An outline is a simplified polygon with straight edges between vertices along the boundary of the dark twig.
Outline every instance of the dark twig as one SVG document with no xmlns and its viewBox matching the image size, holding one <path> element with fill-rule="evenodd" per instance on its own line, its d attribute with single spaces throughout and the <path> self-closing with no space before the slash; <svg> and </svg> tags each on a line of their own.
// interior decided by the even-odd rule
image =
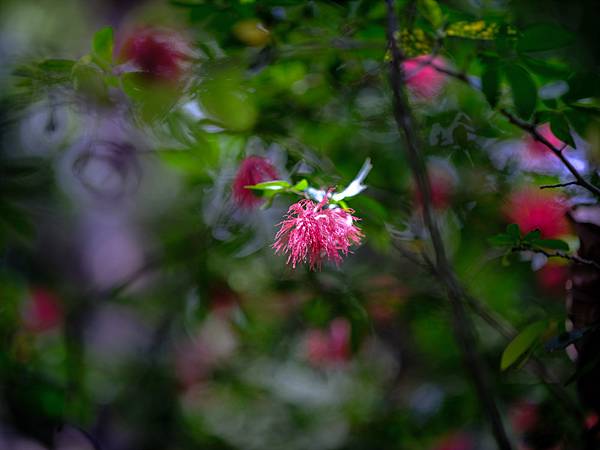
<svg viewBox="0 0 600 450">
<path fill-rule="evenodd" d="M 547 185 L 543 185 L 538 188 L 542 189 L 547 189 L 556 188 L 565 187 L 573 185 L 579 185 L 579 182 L 575 180 L 576 181 L 572 181 L 563 183 L 551 184 Z"/>
<path fill-rule="evenodd" d="M 500 109 L 500 113 L 506 117 L 509 121 L 509 122 L 530 134 L 533 138 L 546 146 L 554 155 L 558 157 L 570 173 L 574 176 L 575 180 L 574 184 L 576 184 L 586 189 L 596 196 L 600 198 L 600 189 L 587 181 L 564 155 L 561 150 L 552 144 L 541 134 L 540 134 L 535 125 L 521 119 L 504 109 Z"/>
<path fill-rule="evenodd" d="M 387 35 L 392 57 L 390 63 L 390 82 L 394 99 L 394 116 L 399 130 L 404 137 L 409 164 L 422 198 L 422 214 L 425 225 L 430 235 L 435 254 L 435 271 L 445 287 L 452 309 L 454 325 L 454 332 L 461 348 L 465 364 L 472 377 L 479 398 L 486 414 L 491 423 L 494 437 L 500 450 L 510 450 L 512 447 L 505 430 L 494 398 L 491 392 L 482 363 L 477 353 L 472 323 L 463 306 L 463 291 L 449 262 L 437 223 L 434 219 L 430 202 L 431 188 L 422 154 L 420 150 L 420 143 L 416 130 L 416 125 L 407 102 L 401 63 L 404 58 L 396 43 L 394 36 L 397 30 L 397 22 L 393 0 L 386 0 L 388 22 Z"/>
<path fill-rule="evenodd" d="M 537 129 L 535 124 L 523 120 L 503 108 L 499 112 L 509 120 L 509 122 L 531 135 L 534 139 L 540 142 L 548 148 L 555 156 L 559 158 L 562 163 L 573 176 L 576 179 L 566 185 L 578 185 L 584 188 L 596 196 L 600 198 L 600 189 L 587 181 L 563 154 L 562 151 L 566 146 L 559 148 L 550 143 Z M 477 88 L 471 81 L 466 73 L 452 70 L 430 62 L 430 66 L 439 72 L 457 79 L 465 83 L 474 88 Z M 561 187 L 559 184 L 551 187 Z"/>
<path fill-rule="evenodd" d="M 536 253 L 541 254 L 549 258 L 560 258 L 569 260 L 577 264 L 592 266 L 600 271 L 600 264 L 594 261 L 583 258 L 577 255 L 570 254 L 560 251 L 550 252 L 542 249 L 526 247 L 517 246 L 513 248 L 513 252 L 522 251 L 531 251 Z"/>
</svg>

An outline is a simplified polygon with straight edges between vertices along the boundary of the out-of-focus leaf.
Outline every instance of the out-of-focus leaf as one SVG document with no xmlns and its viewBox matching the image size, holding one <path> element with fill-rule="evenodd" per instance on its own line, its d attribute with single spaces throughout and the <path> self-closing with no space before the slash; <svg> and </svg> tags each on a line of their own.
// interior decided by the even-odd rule
<svg viewBox="0 0 600 450">
<path fill-rule="evenodd" d="M 280 180 L 270 181 L 264 182 L 249 186 L 245 186 L 246 189 L 249 189 L 261 191 L 276 191 L 292 187 L 292 185 L 286 181 Z"/>
<path fill-rule="evenodd" d="M 531 244 L 535 246 L 563 251 L 569 251 L 570 249 L 569 245 L 564 241 L 556 239 L 537 239 Z"/>
<path fill-rule="evenodd" d="M 498 101 L 500 92 L 500 70 L 496 61 L 492 61 L 485 65 L 481 80 L 483 92 L 487 100 L 492 107 L 495 107 Z"/>
<path fill-rule="evenodd" d="M 249 130 L 254 126 L 258 113 L 254 101 L 254 97 L 251 92 L 243 88 L 243 77 L 240 71 L 234 68 L 209 68 L 208 73 L 199 87 L 197 94 L 204 111 L 225 128 L 236 132 Z"/>
<path fill-rule="evenodd" d="M 515 245 L 515 239 L 512 237 L 506 234 L 499 234 L 488 238 L 488 242 L 492 245 L 498 247 L 511 247 Z"/>
<path fill-rule="evenodd" d="M 78 62 L 73 68 L 73 81 L 75 89 L 86 96 L 95 100 L 106 100 L 107 96 L 107 87 L 104 81 L 103 73 L 96 66 L 82 62 Z"/>
<path fill-rule="evenodd" d="M 301 191 L 303 191 L 308 188 L 308 182 L 306 179 L 303 179 L 291 188 L 294 190 Z"/>
<path fill-rule="evenodd" d="M 559 26 L 548 24 L 538 24 L 530 27 L 523 31 L 517 42 L 517 50 L 521 52 L 532 52 L 550 50 L 567 46 L 573 42 L 573 35 Z"/>
<path fill-rule="evenodd" d="M 107 68 L 112 64 L 113 48 L 113 31 L 112 27 L 105 27 L 95 33 L 92 43 L 92 56 L 95 62 L 103 68 Z"/>
<path fill-rule="evenodd" d="M 419 5 L 419 9 L 421 13 L 431 24 L 436 29 L 441 27 L 444 19 L 442 11 L 439 5 L 436 0 L 420 0 Z"/>
<path fill-rule="evenodd" d="M 514 224 L 509 224 L 506 229 L 506 233 L 510 236 L 516 239 L 520 239 L 521 234 L 520 229 L 518 224 L 512 223 Z"/>
<path fill-rule="evenodd" d="M 552 133 L 558 138 L 565 143 L 574 148 L 575 148 L 575 143 L 573 138 L 571 134 L 569 123 L 563 114 L 555 113 L 557 114 L 553 114 L 550 120 L 550 125 Z"/>
<path fill-rule="evenodd" d="M 541 232 L 538 228 L 526 234 L 523 238 L 523 242 L 527 243 L 531 243 L 537 241 L 541 236 Z"/>
<path fill-rule="evenodd" d="M 519 115 L 524 119 L 529 119 L 534 112 L 537 102 L 537 88 L 535 83 L 528 71 L 521 66 L 513 64 L 505 66 L 505 72 L 512 91 L 513 103 Z"/>
<path fill-rule="evenodd" d="M 540 320 L 529 325 L 510 342 L 504 351 L 502 355 L 500 367 L 503 371 L 511 367 L 528 354 L 538 342 L 545 332 L 548 326 L 548 322 L 545 320 Z"/>
</svg>

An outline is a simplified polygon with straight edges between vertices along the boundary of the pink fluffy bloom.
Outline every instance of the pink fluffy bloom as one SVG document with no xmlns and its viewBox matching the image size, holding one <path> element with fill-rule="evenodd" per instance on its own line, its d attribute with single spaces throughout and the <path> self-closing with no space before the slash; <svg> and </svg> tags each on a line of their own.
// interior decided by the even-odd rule
<svg viewBox="0 0 600 450">
<path fill-rule="evenodd" d="M 247 189 L 246 186 L 254 185 L 263 182 L 278 179 L 278 174 L 276 169 L 267 159 L 257 156 L 250 156 L 242 161 L 234 180 L 233 185 L 233 192 L 236 202 L 241 206 L 247 208 L 251 208 L 256 206 L 262 202 L 262 199 L 251 190 Z"/>
<path fill-rule="evenodd" d="M 324 258 L 339 264 L 343 256 L 347 255 L 352 244 L 359 244 L 363 235 L 359 228 L 353 223 L 359 219 L 352 215 L 352 210 L 346 211 L 340 208 L 329 208 L 326 197 L 319 203 L 304 199 L 290 206 L 285 219 L 280 223 L 281 227 L 276 235 L 273 247 L 276 253 L 288 253 L 287 263 L 291 264 L 294 269 L 299 262 L 308 262 L 311 269 L 320 268 Z"/>
<path fill-rule="evenodd" d="M 568 208 L 565 198 L 560 195 L 540 190 L 536 188 L 526 188 L 521 190 L 514 192 L 509 198 L 503 209 L 504 215 L 509 222 L 518 224 L 523 233 L 527 233 L 536 229 L 540 230 L 543 238 L 554 238 L 569 233 L 570 228 L 565 215 Z"/>
<path fill-rule="evenodd" d="M 127 38 L 120 52 L 120 60 L 129 61 L 150 78 L 165 81 L 178 81 L 183 73 L 186 58 L 187 44 L 180 35 L 173 30 L 147 27 L 134 30 Z"/>
<path fill-rule="evenodd" d="M 318 330 L 314 329 L 309 331 L 304 342 L 307 360 L 315 366 L 334 365 L 338 365 L 348 360 L 350 356 L 350 341 L 351 327 L 348 321 L 342 318 L 337 318 L 330 323 L 329 331 Z"/>
<path fill-rule="evenodd" d="M 442 57 L 433 57 L 429 55 L 422 55 L 417 57 L 407 60 L 402 63 L 402 67 L 405 75 L 407 85 L 410 91 L 419 97 L 424 98 L 431 98 L 437 96 L 445 83 L 446 79 L 444 74 L 433 68 L 431 64 L 442 67 L 446 65 Z"/>
</svg>

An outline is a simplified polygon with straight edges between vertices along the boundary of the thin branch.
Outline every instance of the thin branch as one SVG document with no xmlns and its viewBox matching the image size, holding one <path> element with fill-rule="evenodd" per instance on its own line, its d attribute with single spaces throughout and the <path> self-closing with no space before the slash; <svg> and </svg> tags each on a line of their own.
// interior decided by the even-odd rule
<svg viewBox="0 0 600 450">
<path fill-rule="evenodd" d="M 506 117 L 509 121 L 509 122 L 530 134 L 533 138 L 546 146 L 554 155 L 558 157 L 570 173 L 574 176 L 576 184 L 586 189 L 600 199 L 600 189 L 587 181 L 564 155 L 560 149 L 551 143 L 541 134 L 540 134 L 535 125 L 521 119 L 504 109 L 500 109 L 500 113 Z"/>
<path fill-rule="evenodd" d="M 600 264 L 592 260 L 589 260 L 576 255 L 569 254 L 561 251 L 550 252 L 543 249 L 533 249 L 529 247 L 517 246 L 512 249 L 513 252 L 522 251 L 531 251 L 536 253 L 541 254 L 549 258 L 560 258 L 568 260 L 578 264 L 591 266 L 600 271 Z"/>
<path fill-rule="evenodd" d="M 499 412 L 488 383 L 483 365 L 477 353 L 476 342 L 471 321 L 465 310 L 463 303 L 463 293 L 455 274 L 449 262 L 438 225 L 433 216 L 431 203 L 431 188 L 424 160 L 420 148 L 420 142 L 416 132 L 416 125 L 407 102 L 402 67 L 404 56 L 398 47 L 394 37 L 398 28 L 393 0 L 386 0 L 388 24 L 387 35 L 392 57 L 390 64 L 390 82 L 394 99 L 394 116 L 399 130 L 404 137 L 409 164 L 422 198 L 422 214 L 425 225 L 430 235 L 435 254 L 435 270 L 445 286 L 452 308 L 454 324 L 454 332 L 462 352 L 465 365 L 473 380 L 479 398 L 492 427 L 492 431 L 498 447 L 502 450 L 511 450 L 512 447 L 505 430 Z"/>
<path fill-rule="evenodd" d="M 575 180 L 576 181 L 572 181 L 563 183 L 544 185 L 539 186 L 540 189 L 545 189 L 558 188 L 565 187 L 573 185 L 579 185 L 579 182 Z"/>
</svg>

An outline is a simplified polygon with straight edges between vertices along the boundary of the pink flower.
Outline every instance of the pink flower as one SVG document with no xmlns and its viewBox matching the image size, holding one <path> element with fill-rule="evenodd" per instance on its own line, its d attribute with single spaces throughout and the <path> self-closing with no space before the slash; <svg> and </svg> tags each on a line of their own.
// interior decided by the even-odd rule
<svg viewBox="0 0 600 450">
<path fill-rule="evenodd" d="M 59 299 L 51 292 L 42 288 L 35 288 L 31 290 L 30 297 L 25 306 L 22 312 L 23 326 L 31 332 L 37 333 L 44 332 L 60 325 L 63 317 L 63 311 Z"/>
<path fill-rule="evenodd" d="M 178 81 L 181 77 L 186 56 L 187 45 L 181 36 L 174 31 L 155 28 L 142 28 L 134 31 L 127 39 L 121 50 L 121 59 L 133 63 L 138 69 L 146 74 L 149 78 L 166 81 Z"/>
<path fill-rule="evenodd" d="M 303 199 L 289 207 L 285 220 L 280 223 L 281 227 L 276 235 L 273 247 L 276 253 L 288 253 L 287 263 L 291 264 L 294 269 L 299 262 L 308 262 L 311 269 L 320 268 L 324 258 L 339 264 L 343 256 L 347 255 L 352 244 L 359 244 L 363 235 L 358 227 L 353 224 L 358 219 L 352 215 L 352 210 L 346 211 L 340 208 L 328 208 L 326 196 L 321 202 L 317 204 L 311 200 Z"/>
<path fill-rule="evenodd" d="M 262 199 L 251 190 L 247 189 L 246 186 L 254 185 L 263 182 L 278 179 L 278 174 L 276 169 L 267 159 L 257 156 L 250 156 L 242 161 L 234 180 L 233 185 L 233 192 L 236 202 L 241 206 L 247 208 L 251 208 L 256 206 L 262 202 Z"/>
<path fill-rule="evenodd" d="M 431 98 L 437 96 L 440 92 L 446 80 L 445 75 L 434 68 L 431 64 L 442 67 L 446 66 L 442 57 L 433 57 L 429 55 L 423 55 L 406 60 L 401 64 L 405 75 L 406 83 L 410 91 L 420 98 Z"/>
<path fill-rule="evenodd" d="M 507 220 L 512 223 L 517 223 L 523 233 L 528 233 L 536 229 L 540 230 L 543 238 L 554 238 L 563 235 L 568 234 L 570 228 L 565 216 L 568 206 L 565 199 L 561 195 L 542 190 L 535 188 L 526 188 L 519 191 L 514 192 L 509 198 L 503 209 L 504 214 Z"/>
<path fill-rule="evenodd" d="M 348 360 L 350 356 L 350 338 L 351 328 L 349 322 L 345 319 L 341 318 L 337 318 L 330 323 L 329 331 L 318 330 L 314 329 L 309 331 L 304 342 L 307 360 L 315 366 L 332 365 L 338 365 Z"/>
</svg>

